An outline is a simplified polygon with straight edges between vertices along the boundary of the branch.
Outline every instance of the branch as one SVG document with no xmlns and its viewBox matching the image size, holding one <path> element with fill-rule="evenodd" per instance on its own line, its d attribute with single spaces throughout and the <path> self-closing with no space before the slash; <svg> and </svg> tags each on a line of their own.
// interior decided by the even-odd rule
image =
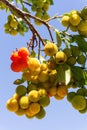
<svg viewBox="0 0 87 130">
<path fill-rule="evenodd" d="M 45 44 L 42 38 L 38 32 L 34 27 L 30 21 L 28 19 L 25 14 L 27 14 L 25 12 L 18 8 L 14 5 L 8 1 L 6 0 L 0 0 L 0 1 L 10 8 L 10 10 L 12 10 L 16 12 L 28 25 L 32 33 L 34 33 L 34 35 L 37 35 L 40 40 L 41 41 L 44 46 Z"/>
</svg>

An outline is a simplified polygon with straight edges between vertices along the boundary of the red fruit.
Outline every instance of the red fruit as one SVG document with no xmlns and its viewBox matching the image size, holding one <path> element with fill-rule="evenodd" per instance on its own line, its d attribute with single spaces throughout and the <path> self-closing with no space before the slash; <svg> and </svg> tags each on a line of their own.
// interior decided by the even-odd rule
<svg viewBox="0 0 87 130">
<path fill-rule="evenodd" d="M 18 55 L 22 57 L 20 58 L 26 59 L 27 56 L 29 56 L 29 50 L 25 47 L 21 47 L 18 51 Z"/>
<path fill-rule="evenodd" d="M 10 58 L 13 62 L 17 62 L 20 58 L 19 54 L 18 56 L 18 51 L 13 51 L 10 57 Z"/>
</svg>

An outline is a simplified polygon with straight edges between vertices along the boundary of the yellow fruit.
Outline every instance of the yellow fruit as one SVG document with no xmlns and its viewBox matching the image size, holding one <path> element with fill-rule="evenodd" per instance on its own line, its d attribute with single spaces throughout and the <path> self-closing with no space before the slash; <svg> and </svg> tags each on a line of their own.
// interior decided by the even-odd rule
<svg viewBox="0 0 87 130">
<path fill-rule="evenodd" d="M 78 14 L 80 13 L 76 10 L 72 10 L 70 13 L 70 15 L 74 14 Z"/>
<path fill-rule="evenodd" d="M 58 52 L 57 52 L 55 56 L 55 60 L 57 64 L 62 64 L 66 62 L 67 61 L 67 57 L 65 53 L 62 51 Z"/>
<path fill-rule="evenodd" d="M 34 71 L 38 68 L 40 67 L 40 63 L 38 59 L 36 58 L 34 58 L 28 57 L 27 61 L 28 59 L 28 67 L 30 71 Z"/>
<path fill-rule="evenodd" d="M 15 99 L 9 99 L 6 103 L 6 107 L 9 111 L 14 112 L 16 112 L 19 108 L 18 101 Z"/>
<path fill-rule="evenodd" d="M 81 17 L 86 20 L 87 20 L 87 6 L 85 6 L 81 11 Z"/>
<path fill-rule="evenodd" d="M 74 96 L 71 102 L 73 107 L 78 110 L 82 110 L 86 108 L 86 99 L 84 97 L 80 95 L 75 95 L 77 96 Z"/>
<path fill-rule="evenodd" d="M 41 71 L 38 77 L 39 81 L 41 82 L 45 82 L 49 79 L 48 72 L 49 71 Z"/>
<path fill-rule="evenodd" d="M 46 89 L 42 88 L 41 87 L 38 91 L 39 97 L 41 98 L 45 96 L 46 94 L 47 96 L 47 93 Z"/>
<path fill-rule="evenodd" d="M 55 96 L 54 94 L 54 98 L 58 100 L 61 100 L 65 97 L 60 97 L 60 96 L 56 94 Z"/>
<path fill-rule="evenodd" d="M 29 100 L 27 96 L 22 96 L 19 101 L 19 104 L 22 109 L 27 109 L 29 106 Z"/>
<path fill-rule="evenodd" d="M 76 26 L 80 23 L 80 16 L 77 14 L 72 14 L 70 17 L 70 21 L 71 25 Z"/>
<path fill-rule="evenodd" d="M 30 112 L 34 114 L 33 115 L 37 114 L 40 110 L 40 104 L 38 103 L 31 103 L 29 107 Z"/>
<path fill-rule="evenodd" d="M 87 30 L 85 31 L 79 31 L 78 29 L 78 33 L 83 36 L 86 37 L 87 37 Z"/>
<path fill-rule="evenodd" d="M 78 31 L 84 32 L 85 31 L 86 33 L 87 29 L 87 20 L 81 20 L 81 21 L 78 26 Z"/>
<path fill-rule="evenodd" d="M 31 90 L 28 94 L 29 101 L 33 102 L 37 102 L 39 99 L 39 94 L 37 90 Z"/>
<path fill-rule="evenodd" d="M 16 115 L 20 116 L 24 115 L 26 111 L 23 109 L 19 108 L 15 113 Z"/>
<path fill-rule="evenodd" d="M 18 33 L 18 31 L 14 29 L 13 28 L 10 32 L 11 35 L 16 36 Z"/>
<path fill-rule="evenodd" d="M 53 86 L 49 88 L 48 94 L 51 96 L 55 96 L 57 91 L 57 87 L 55 86 Z"/>
<path fill-rule="evenodd" d="M 10 26 L 13 28 L 17 28 L 18 23 L 17 20 L 14 19 L 10 21 Z"/>
<path fill-rule="evenodd" d="M 47 64 L 43 63 L 42 63 L 40 67 L 41 71 L 47 70 Z"/>
<path fill-rule="evenodd" d="M 48 41 L 46 45 L 44 47 L 44 53 L 49 56 L 52 56 L 57 53 L 58 50 L 56 45 L 53 43 L 49 41 Z"/>
<path fill-rule="evenodd" d="M 61 97 L 65 97 L 67 95 L 68 91 L 68 87 L 65 85 L 60 85 L 62 86 L 58 86 L 57 91 L 56 90 L 57 95 Z"/>
<path fill-rule="evenodd" d="M 68 27 L 70 23 L 70 16 L 66 15 L 65 14 L 62 18 L 62 21 L 61 22 L 63 26 Z"/>
</svg>

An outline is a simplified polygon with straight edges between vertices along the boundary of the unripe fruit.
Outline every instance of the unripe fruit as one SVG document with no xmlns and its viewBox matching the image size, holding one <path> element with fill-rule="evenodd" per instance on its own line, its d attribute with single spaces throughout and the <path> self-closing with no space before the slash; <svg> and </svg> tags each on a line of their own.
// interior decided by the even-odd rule
<svg viewBox="0 0 87 130">
<path fill-rule="evenodd" d="M 39 119 L 41 119 L 45 117 L 46 113 L 45 109 L 42 107 L 41 107 L 39 112 L 36 114 L 36 118 Z"/>
<path fill-rule="evenodd" d="M 16 99 L 9 99 L 6 103 L 6 107 L 9 111 L 14 112 L 16 112 L 17 111 L 19 107 L 18 102 Z"/>
<path fill-rule="evenodd" d="M 19 101 L 20 108 L 25 109 L 27 109 L 29 106 L 29 100 L 27 96 L 22 96 Z"/>
<path fill-rule="evenodd" d="M 87 112 L 87 107 L 82 110 L 79 110 L 80 113 L 83 114 Z"/>
<path fill-rule="evenodd" d="M 78 27 L 76 26 L 70 25 L 70 30 L 74 32 L 77 32 L 78 31 Z"/>
<path fill-rule="evenodd" d="M 66 62 L 67 61 L 67 57 L 65 53 L 62 51 L 58 52 L 57 52 L 55 56 L 55 60 L 57 64 L 62 64 Z"/>
<path fill-rule="evenodd" d="M 76 94 L 75 92 L 69 92 L 67 95 L 67 99 L 70 103 L 71 102 L 73 98 Z"/>
<path fill-rule="evenodd" d="M 49 56 L 52 56 L 57 53 L 58 50 L 56 45 L 53 43 L 49 41 L 48 41 L 46 45 L 44 47 L 44 53 Z"/>
<path fill-rule="evenodd" d="M 72 56 L 74 56 L 75 57 L 80 55 L 81 51 L 79 47 L 77 46 L 71 46 Z"/>
<path fill-rule="evenodd" d="M 72 54 L 71 48 L 66 48 L 62 51 L 67 55 L 67 58 L 71 56 Z"/>
<path fill-rule="evenodd" d="M 80 55 L 79 57 L 78 55 L 77 62 L 79 64 L 84 65 L 86 61 L 86 57 L 84 55 Z"/>
<path fill-rule="evenodd" d="M 67 60 L 67 64 L 72 65 L 76 64 L 76 58 L 72 56 L 70 56 Z"/>
<path fill-rule="evenodd" d="M 10 26 L 13 28 L 17 28 L 18 23 L 17 20 L 13 19 L 10 21 Z"/>
<path fill-rule="evenodd" d="M 40 105 L 43 107 L 47 107 L 50 103 L 50 98 L 47 96 L 42 97 L 39 101 Z"/>
<path fill-rule="evenodd" d="M 61 22 L 63 26 L 68 27 L 70 24 L 70 16 L 66 15 L 65 14 L 62 18 L 62 21 Z"/>
<path fill-rule="evenodd" d="M 37 102 L 39 99 L 39 94 L 37 90 L 31 90 L 28 94 L 29 101 L 33 102 Z"/>
<path fill-rule="evenodd" d="M 81 11 L 81 17 L 85 20 L 87 20 L 87 6 L 85 6 Z"/>
<path fill-rule="evenodd" d="M 19 96 L 24 96 L 27 92 L 27 88 L 25 86 L 21 85 L 19 85 L 18 87 L 17 85 L 16 92 Z"/>
<path fill-rule="evenodd" d="M 11 35 L 16 36 L 18 33 L 18 31 L 14 29 L 13 28 L 10 32 Z"/>
<path fill-rule="evenodd" d="M 83 96 L 77 95 L 75 96 L 74 96 L 71 102 L 73 107 L 78 110 L 82 110 L 86 108 L 86 100 Z"/>
<path fill-rule="evenodd" d="M 81 88 L 77 90 L 77 95 L 80 95 L 85 96 L 85 88 Z"/>
<path fill-rule="evenodd" d="M 76 26 L 80 23 L 80 16 L 77 14 L 72 14 L 70 17 L 70 21 L 71 25 Z"/>
</svg>

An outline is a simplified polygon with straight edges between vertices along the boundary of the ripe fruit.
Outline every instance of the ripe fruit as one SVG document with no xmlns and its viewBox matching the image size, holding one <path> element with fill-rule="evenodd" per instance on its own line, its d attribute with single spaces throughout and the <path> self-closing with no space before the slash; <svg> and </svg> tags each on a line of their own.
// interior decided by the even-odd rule
<svg viewBox="0 0 87 130">
<path fill-rule="evenodd" d="M 75 95 L 77 96 L 74 96 L 71 102 L 73 107 L 78 110 L 83 110 L 86 106 L 86 100 L 83 96 L 79 95 Z"/>
<path fill-rule="evenodd" d="M 62 21 L 61 22 L 63 26 L 68 27 L 70 23 L 70 16 L 69 15 L 65 15 L 62 17 Z"/>
<path fill-rule="evenodd" d="M 81 17 L 85 20 L 87 20 L 87 6 L 85 6 L 81 11 Z"/>
<path fill-rule="evenodd" d="M 20 108 L 15 112 L 16 115 L 21 116 L 25 114 L 25 110 Z"/>
<path fill-rule="evenodd" d="M 68 91 L 68 89 L 66 85 L 60 85 L 62 86 L 58 86 L 57 91 L 56 90 L 57 95 L 61 97 L 65 97 L 67 95 Z"/>
<path fill-rule="evenodd" d="M 57 53 L 58 50 L 56 45 L 53 43 L 49 41 L 48 41 L 46 45 L 44 47 L 44 53 L 49 56 L 52 56 Z"/>
<path fill-rule="evenodd" d="M 58 52 L 57 52 L 55 56 L 55 60 L 57 64 L 62 64 L 66 62 L 67 61 L 67 57 L 65 53 L 62 51 Z"/>
<path fill-rule="evenodd" d="M 70 21 L 71 25 L 76 26 L 80 23 L 80 16 L 79 15 L 74 13 L 75 14 L 71 14 L 70 17 Z"/>
<path fill-rule="evenodd" d="M 19 85 L 18 87 L 17 85 L 16 92 L 19 96 L 24 96 L 27 92 L 27 88 L 25 86 L 21 85 Z"/>
<path fill-rule="evenodd" d="M 87 20 L 81 20 L 81 21 L 78 26 L 78 30 L 82 32 L 87 31 Z"/>
<path fill-rule="evenodd" d="M 13 51 L 10 56 L 10 59 L 15 62 L 17 62 L 20 58 L 19 54 L 18 56 L 18 51 Z"/>
<path fill-rule="evenodd" d="M 57 89 L 57 87 L 55 86 L 53 86 L 49 88 L 48 93 L 51 97 L 52 96 L 56 95 Z"/>
<path fill-rule="evenodd" d="M 14 112 L 16 112 L 17 111 L 19 107 L 18 102 L 16 99 L 9 99 L 6 103 L 6 107 L 9 111 Z"/>
<path fill-rule="evenodd" d="M 41 119 L 45 117 L 46 113 L 45 109 L 42 107 L 41 107 L 39 112 L 37 113 L 35 117 L 38 119 Z"/>
<path fill-rule="evenodd" d="M 18 51 L 18 55 L 24 59 L 26 59 L 27 56 L 29 56 L 29 50 L 25 47 L 21 47 Z"/>
<path fill-rule="evenodd" d="M 32 90 L 28 93 L 28 97 L 31 102 L 37 102 L 39 99 L 39 95 L 37 90 Z"/>
<path fill-rule="evenodd" d="M 54 98 L 58 100 L 61 100 L 65 97 L 62 97 L 56 94 L 55 96 L 54 94 Z"/>
<path fill-rule="evenodd" d="M 40 99 L 46 95 L 47 95 L 47 93 L 46 89 L 42 88 L 41 87 L 38 91 L 38 92 Z"/>
<path fill-rule="evenodd" d="M 50 103 L 50 98 L 47 96 L 43 96 L 39 101 L 40 105 L 43 107 L 47 107 Z"/>
<path fill-rule="evenodd" d="M 33 115 L 37 114 L 40 110 L 40 104 L 38 103 L 31 103 L 29 107 L 30 112 L 34 114 Z"/>
<path fill-rule="evenodd" d="M 45 82 L 49 79 L 48 72 L 49 71 L 41 71 L 38 77 L 39 81 L 41 82 Z"/>
<path fill-rule="evenodd" d="M 19 101 L 20 108 L 25 109 L 27 109 L 29 106 L 29 100 L 27 96 L 22 96 Z"/>
</svg>

